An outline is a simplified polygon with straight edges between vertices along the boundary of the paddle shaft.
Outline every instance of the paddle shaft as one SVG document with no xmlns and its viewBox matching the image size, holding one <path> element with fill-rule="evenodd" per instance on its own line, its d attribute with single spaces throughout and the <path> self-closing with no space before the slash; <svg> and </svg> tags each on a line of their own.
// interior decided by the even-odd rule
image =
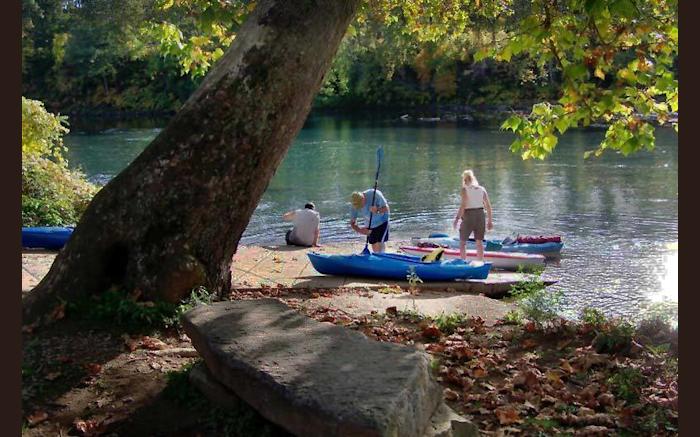
<svg viewBox="0 0 700 437">
<path fill-rule="evenodd" d="M 369 208 L 370 212 L 370 216 L 369 220 L 368 229 L 370 229 L 371 234 L 372 213 L 371 208 L 374 204 L 376 197 L 376 192 L 378 183 L 378 179 L 381 165 L 381 159 L 378 153 L 378 164 L 376 173 L 372 200 Z M 366 251 L 368 247 L 369 243 L 369 233 L 366 238 L 365 251 Z"/>
</svg>

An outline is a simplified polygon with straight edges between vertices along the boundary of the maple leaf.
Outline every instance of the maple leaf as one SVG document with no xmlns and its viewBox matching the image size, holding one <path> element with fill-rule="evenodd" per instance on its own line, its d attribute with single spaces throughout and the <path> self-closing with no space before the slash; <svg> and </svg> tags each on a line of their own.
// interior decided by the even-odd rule
<svg viewBox="0 0 700 437">
<path fill-rule="evenodd" d="M 518 410 L 511 406 L 503 406 L 505 407 L 500 407 L 495 410 L 495 413 L 501 425 L 507 425 L 515 423 L 519 423 L 523 421 L 520 419 Z"/>
<path fill-rule="evenodd" d="M 513 386 L 524 386 L 531 389 L 539 388 L 539 371 L 531 369 L 527 369 L 527 370 L 520 372 L 514 377 L 513 382 Z"/>
<path fill-rule="evenodd" d="M 438 338 L 440 337 L 442 333 L 438 327 L 434 324 L 430 324 L 422 330 L 422 335 L 426 338 Z"/>
</svg>

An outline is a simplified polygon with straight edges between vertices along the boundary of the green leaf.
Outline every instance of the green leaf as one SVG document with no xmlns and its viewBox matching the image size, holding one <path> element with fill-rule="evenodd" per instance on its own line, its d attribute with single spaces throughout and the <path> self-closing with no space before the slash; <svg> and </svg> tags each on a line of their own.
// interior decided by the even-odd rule
<svg viewBox="0 0 700 437">
<path fill-rule="evenodd" d="M 516 115 L 517 116 L 512 116 L 505 120 L 501 126 L 501 129 L 506 130 L 510 130 L 514 132 L 519 128 L 522 122 L 522 118 Z"/>
<path fill-rule="evenodd" d="M 490 56 L 490 50 L 487 48 L 483 48 L 479 50 L 474 54 L 474 60 L 475 62 L 479 62 Z"/>
<path fill-rule="evenodd" d="M 554 135 L 550 134 L 545 136 L 542 140 L 542 146 L 544 150 L 548 154 L 552 152 L 558 141 L 558 138 Z"/>
<path fill-rule="evenodd" d="M 585 65 L 581 63 L 574 63 L 576 64 L 571 64 L 564 68 L 564 72 L 565 76 L 574 81 L 585 78 L 588 73 L 588 71 Z"/>
<path fill-rule="evenodd" d="M 617 0 L 612 2 L 609 6 L 610 13 L 617 16 L 624 18 L 632 18 L 637 15 L 637 11 L 631 0 Z"/>
<path fill-rule="evenodd" d="M 568 129 L 570 125 L 570 121 L 568 118 L 564 117 L 565 118 L 560 118 L 554 122 L 556 129 L 562 134 Z"/>
</svg>

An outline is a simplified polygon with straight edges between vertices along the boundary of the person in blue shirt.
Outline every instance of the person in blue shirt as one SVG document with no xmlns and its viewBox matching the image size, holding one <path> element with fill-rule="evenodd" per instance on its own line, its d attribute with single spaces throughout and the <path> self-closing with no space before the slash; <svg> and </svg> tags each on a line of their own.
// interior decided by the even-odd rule
<svg viewBox="0 0 700 437">
<path fill-rule="evenodd" d="M 350 225 L 353 230 L 361 234 L 369 236 L 368 241 L 372 247 L 372 251 L 379 253 L 384 252 L 385 247 L 385 243 L 389 238 L 389 214 L 390 210 L 387 202 L 381 191 L 372 189 L 369 189 L 362 192 L 354 192 L 351 196 L 351 204 L 352 204 Z M 362 228 L 358 226 L 356 222 L 359 216 L 363 217 L 367 226 Z M 371 225 L 370 222 L 370 212 L 371 214 Z"/>
</svg>

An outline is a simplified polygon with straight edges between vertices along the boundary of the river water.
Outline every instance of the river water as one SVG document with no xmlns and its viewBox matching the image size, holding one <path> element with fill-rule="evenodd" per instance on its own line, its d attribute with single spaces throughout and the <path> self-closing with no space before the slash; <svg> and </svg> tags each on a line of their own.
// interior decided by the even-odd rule
<svg viewBox="0 0 700 437">
<path fill-rule="evenodd" d="M 562 259 L 548 266 L 546 275 L 560 281 L 552 288 L 563 291 L 565 308 L 573 314 L 584 306 L 594 306 L 611 315 L 637 316 L 643 309 L 656 302 L 677 302 L 678 274 L 678 153 L 677 134 L 671 129 L 658 129 L 656 150 L 626 157 L 613 153 L 584 161 L 584 152 L 593 148 L 604 136 L 604 130 L 579 130 L 566 134 L 551 157 L 544 161 L 523 161 L 508 150 L 513 135 L 494 129 L 477 129 L 453 124 L 409 123 L 388 119 L 363 120 L 318 116 L 310 118 L 294 142 L 260 202 L 240 243 L 245 244 L 282 243 L 287 224 L 279 218 L 287 210 L 302 207 L 306 201 L 314 201 L 322 217 L 321 242 L 358 239 L 348 226 L 350 192 L 372 187 L 376 166 L 376 147 L 382 145 L 386 151 L 378 186 L 392 206 L 391 235 L 393 240 L 436 232 L 451 232 L 451 223 L 459 203 L 460 173 L 467 168 L 473 169 L 480 183 L 488 190 L 494 210 L 494 229 L 487 238 L 518 234 L 560 234 L 566 239 Z M 126 166 L 160 130 L 144 122 L 145 126 L 114 127 L 107 129 L 75 130 L 66 139 L 71 165 L 81 167 L 93 180 L 105 182 Z"/>
</svg>

